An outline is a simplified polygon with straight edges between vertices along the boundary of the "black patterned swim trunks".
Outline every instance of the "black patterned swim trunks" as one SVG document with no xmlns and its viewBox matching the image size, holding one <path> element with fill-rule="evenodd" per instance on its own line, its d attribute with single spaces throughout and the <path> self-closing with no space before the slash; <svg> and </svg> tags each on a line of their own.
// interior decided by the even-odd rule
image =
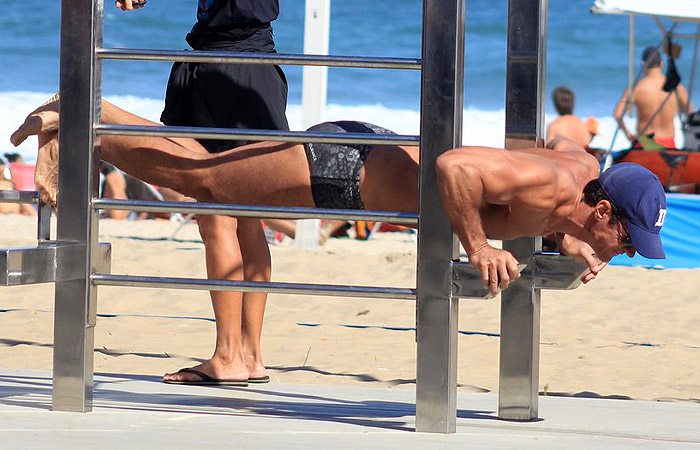
<svg viewBox="0 0 700 450">
<path fill-rule="evenodd" d="M 360 171 L 373 145 L 343 144 L 307 143 L 304 145 L 311 173 L 311 188 L 315 205 L 319 208 L 344 209 L 364 209 L 364 205 L 360 196 Z M 354 121 L 338 121 L 336 122 L 327 122 L 312 126 L 306 131 L 325 132 L 338 132 L 385 134 L 395 134 L 394 132 L 372 124 Z"/>
</svg>

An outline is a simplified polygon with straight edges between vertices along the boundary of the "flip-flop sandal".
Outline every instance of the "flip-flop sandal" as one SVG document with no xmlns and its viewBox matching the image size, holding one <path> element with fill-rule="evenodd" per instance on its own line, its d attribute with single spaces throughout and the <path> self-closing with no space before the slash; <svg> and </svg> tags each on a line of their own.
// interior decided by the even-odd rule
<svg viewBox="0 0 700 450">
<path fill-rule="evenodd" d="M 220 386 L 248 386 L 248 380 L 224 380 L 215 378 L 199 370 L 192 368 L 183 368 L 176 373 L 190 373 L 196 375 L 202 379 L 198 380 L 162 380 L 167 384 L 190 385 L 202 385 L 209 386 L 207 385 Z"/>
<path fill-rule="evenodd" d="M 260 384 L 269 383 L 271 378 L 267 375 L 264 376 L 260 377 L 251 377 L 247 379 L 248 383 L 253 384 Z"/>
</svg>

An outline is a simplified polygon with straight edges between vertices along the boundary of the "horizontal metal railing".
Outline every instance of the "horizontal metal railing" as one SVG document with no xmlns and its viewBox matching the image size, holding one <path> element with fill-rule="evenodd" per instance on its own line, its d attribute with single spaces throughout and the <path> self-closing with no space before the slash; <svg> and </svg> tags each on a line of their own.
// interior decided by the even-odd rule
<svg viewBox="0 0 700 450">
<path fill-rule="evenodd" d="M 201 139 L 214 139 L 225 140 L 234 138 L 257 141 L 274 141 L 304 143 L 308 142 L 319 143 L 378 145 L 392 145 L 415 146 L 421 145 L 419 136 L 363 133 L 306 132 L 300 131 L 290 131 L 243 129 L 197 127 L 125 125 L 97 124 L 95 128 L 96 135 L 118 135 L 168 137 L 179 137 Z"/>
<path fill-rule="evenodd" d="M 0 190 L 0 203 L 38 204 L 39 200 L 38 191 L 7 190 Z"/>
<path fill-rule="evenodd" d="M 193 51 L 114 48 L 95 48 L 97 59 L 108 60 L 174 61 L 179 62 L 221 63 L 297 65 L 337 67 L 367 68 L 421 70 L 421 60 L 417 58 L 373 57 L 310 55 L 300 55 L 269 53 L 210 51 L 197 50 Z"/>
<path fill-rule="evenodd" d="M 282 294 L 322 295 L 326 296 L 416 300 L 416 289 L 362 286 L 311 284 L 304 283 L 265 282 L 195 279 L 191 278 L 159 277 L 98 274 L 91 275 L 92 283 L 97 286 L 136 287 L 145 288 L 164 288 L 194 290 L 251 292 L 264 292 Z"/>
<path fill-rule="evenodd" d="M 128 210 L 142 212 L 155 212 L 170 213 L 174 212 L 210 215 L 226 215 L 240 217 L 307 219 L 318 218 L 344 220 L 366 220 L 384 222 L 405 225 L 417 225 L 418 218 L 416 213 L 376 211 L 291 207 L 272 207 L 266 206 L 189 202 L 141 201 L 96 198 L 92 200 L 92 208 L 106 210 Z"/>
</svg>

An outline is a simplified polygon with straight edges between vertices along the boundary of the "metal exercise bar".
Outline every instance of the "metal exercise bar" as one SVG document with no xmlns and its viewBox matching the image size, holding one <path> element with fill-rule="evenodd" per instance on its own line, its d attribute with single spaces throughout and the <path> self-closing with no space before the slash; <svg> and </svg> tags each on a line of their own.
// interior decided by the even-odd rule
<svg viewBox="0 0 700 450">
<path fill-rule="evenodd" d="M 532 259 L 532 265 L 522 265 L 521 276 L 532 277 L 535 289 L 567 290 L 575 289 L 582 283 L 581 278 L 588 269 L 587 263 L 581 258 L 577 258 L 552 254 L 536 253 Z M 463 261 L 454 261 L 452 271 L 452 296 L 473 299 L 480 298 L 487 299 L 492 297 L 489 291 L 483 287 L 480 271 Z"/>
<path fill-rule="evenodd" d="M 37 191 L 7 190 L 2 190 L 0 193 L 0 203 L 30 204 L 38 206 L 37 223 L 37 240 L 40 242 L 50 240 L 50 225 L 51 209 L 50 205 L 45 204 L 41 202 Z"/>
<path fill-rule="evenodd" d="M 280 218 L 299 219 L 319 218 L 345 220 L 365 220 L 386 222 L 405 225 L 417 225 L 417 214 L 410 213 L 357 210 L 325 209 L 293 207 L 269 207 L 253 205 L 238 205 L 211 203 L 121 200 L 98 198 L 92 200 L 93 208 L 105 210 L 128 210 L 142 212 L 149 212 L 170 213 L 174 212 L 213 215 L 226 215 L 240 217 Z"/>
<path fill-rule="evenodd" d="M 294 142 L 301 143 L 312 142 L 316 143 L 357 144 L 366 144 L 418 146 L 420 142 L 419 136 L 403 135 L 388 135 L 361 133 L 305 132 L 297 131 L 259 130 L 196 127 L 170 126 L 113 125 L 105 124 L 100 124 L 95 127 L 96 135 L 118 135 L 141 136 L 172 137 L 227 140 L 233 137 L 244 140 Z"/>
<path fill-rule="evenodd" d="M 99 59 L 108 60 L 137 60 L 212 63 L 263 64 L 293 65 L 337 67 L 362 68 L 395 69 L 421 70 L 421 60 L 413 58 L 339 56 L 313 55 L 270 54 L 263 53 L 212 51 L 188 51 L 114 48 L 97 48 L 95 51 Z"/>
<path fill-rule="evenodd" d="M 535 264 L 535 254 L 541 251 L 541 238 L 523 238 L 503 243 L 503 248 L 511 252 L 520 263 L 527 264 L 528 269 L 521 273 L 521 277 L 501 294 L 501 329 L 499 383 L 499 417 L 503 419 L 520 420 L 529 420 L 537 417 L 538 401 L 540 314 L 540 291 L 537 287 Z M 542 130 L 544 121 L 546 34 L 547 0 L 509 0 L 506 91 L 506 149 L 542 146 Z"/>
<path fill-rule="evenodd" d="M 162 288 L 193 290 L 255 292 L 262 292 L 282 294 L 296 294 L 344 297 L 377 298 L 415 300 L 415 289 L 365 286 L 334 285 L 299 283 L 265 282 L 256 282 L 186 278 L 114 275 L 100 273 L 92 275 L 92 282 L 96 285 L 125 287 Z"/>
<path fill-rule="evenodd" d="M 450 223 L 440 201 L 437 184 L 435 165 L 437 157 L 447 150 L 461 145 L 465 18 L 466 0 L 423 0 L 423 22 L 421 100 L 420 194 L 417 279 L 417 374 L 416 397 L 416 430 L 425 432 L 456 433 L 456 415 L 458 298 L 451 296 L 452 259 L 455 255 L 455 241 Z"/>
<path fill-rule="evenodd" d="M 80 254 L 83 250 L 83 246 L 79 244 L 59 243 L 52 241 L 48 242 L 44 241 L 35 247 L 28 247 L 4 249 L 0 249 L 0 286 L 10 286 L 65 281 L 80 277 L 85 270 L 77 264 L 62 266 L 59 271 L 56 264 L 57 259 L 61 258 L 79 260 Z M 96 255 L 102 269 L 108 268 L 111 255 L 111 248 L 110 244 L 105 243 L 100 245 Z"/>
<path fill-rule="evenodd" d="M 59 159 L 58 198 L 61 208 L 57 223 L 57 238 L 59 242 L 75 244 L 77 248 L 75 254 L 59 252 L 56 257 L 57 277 L 55 288 L 53 379 L 53 410 L 86 412 L 92 409 L 94 336 L 96 297 L 95 289 L 90 282 L 89 274 L 97 268 L 92 266 L 99 263 L 90 257 L 97 247 L 97 213 L 88 207 L 97 183 L 93 164 L 99 163 L 99 153 L 93 158 L 94 143 L 93 128 L 100 118 L 99 101 L 101 94 L 101 65 L 94 57 L 94 47 L 102 44 L 103 2 L 90 0 L 61 0 L 61 13 L 60 90 L 61 94 L 60 110 L 59 143 L 62 153 Z M 74 276 L 67 278 L 60 274 L 72 268 L 77 268 Z"/>
<path fill-rule="evenodd" d="M 0 203 L 30 204 L 39 204 L 39 199 L 38 192 L 36 191 L 5 190 L 0 190 Z"/>
</svg>

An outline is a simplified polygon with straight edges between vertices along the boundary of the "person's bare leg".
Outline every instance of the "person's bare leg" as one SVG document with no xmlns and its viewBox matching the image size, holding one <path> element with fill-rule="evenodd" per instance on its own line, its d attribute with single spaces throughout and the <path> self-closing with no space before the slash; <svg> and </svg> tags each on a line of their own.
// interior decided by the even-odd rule
<svg viewBox="0 0 700 450">
<path fill-rule="evenodd" d="M 260 379 L 266 375 L 265 367 L 262 359 L 261 338 L 264 314 L 267 297 L 267 293 L 261 292 L 248 292 L 243 295 L 241 331 L 243 346 L 243 352 L 250 379 L 256 378 Z M 269 282 L 271 277 L 271 258 L 267 242 L 259 219 L 239 219 L 238 234 L 243 262 L 245 281 L 256 281 Z"/>
<path fill-rule="evenodd" d="M 194 368 L 215 378 L 225 380 L 245 380 L 250 377 L 260 378 L 266 375 L 261 353 L 260 340 L 267 293 L 250 293 L 211 291 L 211 295 L 216 324 L 216 342 L 214 354 L 210 359 Z M 224 216 L 198 216 L 199 231 L 205 243 L 208 279 L 221 279 L 255 281 L 270 281 L 270 255 L 259 221 L 255 219 L 237 219 Z M 165 381 L 199 381 L 201 377 L 191 372 L 177 372 L 163 375 Z"/>
<path fill-rule="evenodd" d="M 242 293 L 229 291 L 210 291 L 216 323 L 216 342 L 213 357 L 194 368 L 220 380 L 245 380 L 249 377 L 243 351 L 242 330 Z M 234 217 L 220 216 L 198 216 L 197 221 L 204 244 L 207 273 L 209 279 L 223 279 L 239 281 L 243 279 L 243 260 L 237 236 L 237 221 Z M 186 372 L 164 374 L 165 381 L 197 381 L 201 378 L 196 373 Z"/>
<path fill-rule="evenodd" d="M 329 238 L 343 227 L 349 221 L 341 220 L 322 220 L 321 224 L 321 228 L 319 240 L 319 245 L 324 245 Z"/>
<path fill-rule="evenodd" d="M 200 144 L 193 139 L 128 136 L 101 136 L 102 158 L 134 176 L 155 185 L 168 187 L 201 201 L 266 205 L 314 207 L 310 186 L 310 175 L 303 145 L 271 142 L 262 142 L 215 154 L 202 153 Z M 57 156 L 56 131 L 58 123 L 58 100 L 54 99 L 28 116 L 24 123 L 12 136 L 11 141 L 17 146 L 29 135 L 38 134 L 40 139 L 50 151 L 45 152 L 50 158 L 48 183 L 52 188 L 54 196 L 50 201 L 55 204 Z M 154 123 L 123 110 L 103 100 L 102 105 L 102 121 L 107 124 L 154 125 Z"/>
<path fill-rule="evenodd" d="M 126 188 L 126 181 L 124 175 L 117 170 L 113 170 L 105 176 L 103 197 L 111 199 L 120 199 L 124 200 L 127 199 Z M 106 216 L 112 219 L 118 220 L 122 220 L 127 218 L 130 212 L 126 210 L 110 210 L 106 212 Z"/>
<path fill-rule="evenodd" d="M 282 233 L 292 238 L 296 237 L 295 236 L 296 228 L 296 220 L 286 219 L 273 219 L 266 218 L 264 221 L 266 225 L 274 230 Z"/>
</svg>

